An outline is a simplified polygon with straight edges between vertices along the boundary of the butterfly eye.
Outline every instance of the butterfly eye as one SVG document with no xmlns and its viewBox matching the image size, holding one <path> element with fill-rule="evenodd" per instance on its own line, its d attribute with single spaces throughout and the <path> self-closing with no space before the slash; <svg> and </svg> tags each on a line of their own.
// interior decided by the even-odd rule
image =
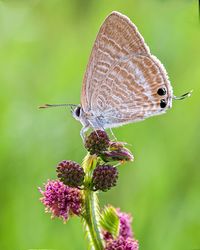
<svg viewBox="0 0 200 250">
<path fill-rule="evenodd" d="M 159 88 L 157 92 L 158 95 L 162 96 L 166 94 L 166 89 L 164 88 Z"/>
<path fill-rule="evenodd" d="M 160 104 L 160 105 L 161 108 L 165 108 L 167 105 L 167 101 L 165 99 L 161 99 Z"/>
<path fill-rule="evenodd" d="M 76 116 L 79 117 L 80 115 L 80 113 L 81 107 L 78 106 L 75 111 Z"/>
</svg>

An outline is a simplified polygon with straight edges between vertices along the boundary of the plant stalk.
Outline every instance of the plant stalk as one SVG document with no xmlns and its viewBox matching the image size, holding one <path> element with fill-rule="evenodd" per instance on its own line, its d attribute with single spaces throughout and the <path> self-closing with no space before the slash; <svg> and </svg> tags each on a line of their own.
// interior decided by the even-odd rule
<svg viewBox="0 0 200 250">
<path fill-rule="evenodd" d="M 88 190 L 86 190 L 85 193 L 85 218 L 89 233 L 89 236 L 91 240 L 92 246 L 93 244 L 93 249 L 98 250 L 103 250 L 103 241 L 99 227 L 99 222 L 98 217 L 99 219 L 98 208 L 98 204 L 97 195 L 95 192 Z"/>
<path fill-rule="evenodd" d="M 97 158 L 88 154 L 85 158 L 83 162 L 83 167 L 85 171 L 86 175 L 85 180 L 85 185 L 87 188 L 82 192 L 84 192 L 85 202 L 85 209 L 84 218 L 83 216 L 86 226 L 86 230 L 88 234 L 90 241 L 92 249 L 98 250 L 102 250 L 104 249 L 103 244 L 103 240 L 99 224 L 99 204 L 97 196 L 97 192 L 95 192 L 91 190 L 92 177 L 93 170 L 95 169 L 97 162 Z"/>
</svg>

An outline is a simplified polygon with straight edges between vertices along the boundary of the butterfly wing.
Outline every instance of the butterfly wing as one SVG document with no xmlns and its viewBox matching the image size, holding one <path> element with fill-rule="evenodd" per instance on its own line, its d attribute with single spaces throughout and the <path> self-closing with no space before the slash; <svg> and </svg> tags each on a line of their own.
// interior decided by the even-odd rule
<svg viewBox="0 0 200 250">
<path fill-rule="evenodd" d="M 120 60 L 110 69 L 100 84 L 101 87 L 95 88 L 91 97 L 91 109 L 96 117 L 100 117 L 103 128 L 109 127 L 113 127 L 136 121 L 142 120 L 148 117 L 161 114 L 163 113 L 172 106 L 172 89 L 168 79 L 166 71 L 158 59 L 152 56 L 137 55 L 126 59 Z M 161 96 L 157 93 L 158 89 L 166 89 L 166 94 Z M 161 100 L 165 101 L 166 105 L 165 107 L 161 107 Z"/>
<path fill-rule="evenodd" d="M 82 108 L 86 112 L 91 112 L 95 117 L 99 119 L 99 123 L 103 128 L 118 126 L 127 123 L 142 120 L 148 117 L 164 113 L 166 109 L 171 107 L 172 103 L 172 89 L 165 70 L 159 60 L 155 57 L 151 55 L 149 49 L 137 29 L 127 17 L 117 12 L 112 12 L 106 19 L 100 29 L 93 47 L 83 82 L 81 101 Z M 165 96 L 159 96 L 157 90 L 164 87 L 166 91 Z M 166 108 L 161 107 L 161 100 L 166 101 Z"/>
<path fill-rule="evenodd" d="M 94 44 L 89 60 L 83 81 L 81 97 L 81 105 L 84 111 L 91 111 L 91 98 L 92 94 L 95 89 L 100 87 L 100 83 L 105 77 L 105 76 L 116 63 L 121 59 L 126 58 L 130 55 L 144 55 L 149 56 L 150 54 L 149 49 L 144 42 L 143 38 L 138 31 L 136 26 L 131 22 L 129 18 L 117 12 L 112 12 L 106 19 L 102 25 L 100 29 Z"/>
</svg>

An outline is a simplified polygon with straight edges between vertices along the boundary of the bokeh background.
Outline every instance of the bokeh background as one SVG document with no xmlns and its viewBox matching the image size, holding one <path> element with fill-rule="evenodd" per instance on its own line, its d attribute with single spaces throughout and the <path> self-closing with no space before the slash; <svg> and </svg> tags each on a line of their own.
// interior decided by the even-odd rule
<svg viewBox="0 0 200 250">
<path fill-rule="evenodd" d="M 120 167 L 120 175 L 118 186 L 109 192 L 100 195 L 101 204 L 112 204 L 134 215 L 133 228 L 136 237 L 139 241 L 141 250 L 184 250 L 200 249 L 200 100 L 200 39 L 198 13 L 198 1 L 148 0 L 117 0 L 113 1 L 101 0 L 56 0 L 18 0 L 8 1 L 0 1 L 0 162 L 0 190 L 1 194 L 0 213 L 0 249 L 88 249 L 81 223 L 78 218 L 70 219 L 65 226 L 59 219 L 51 220 L 49 215 L 44 213 L 44 208 L 39 201 L 40 196 L 37 187 L 42 185 L 47 179 L 56 178 L 55 167 L 58 162 L 64 159 L 70 159 L 81 162 L 86 152 L 79 135 L 81 125 L 73 119 L 68 109 L 63 108 L 44 110 L 38 110 L 37 105 L 45 103 L 79 103 L 82 78 L 95 37 L 104 18 L 113 10 L 117 10 L 129 16 L 138 27 L 152 51 L 164 64 L 168 72 L 176 95 L 180 95 L 193 88 L 193 96 L 183 101 L 174 101 L 173 108 L 164 115 L 151 118 L 141 122 L 114 129 L 115 134 L 119 140 L 128 142 L 135 156 L 135 162 Z"/>
</svg>

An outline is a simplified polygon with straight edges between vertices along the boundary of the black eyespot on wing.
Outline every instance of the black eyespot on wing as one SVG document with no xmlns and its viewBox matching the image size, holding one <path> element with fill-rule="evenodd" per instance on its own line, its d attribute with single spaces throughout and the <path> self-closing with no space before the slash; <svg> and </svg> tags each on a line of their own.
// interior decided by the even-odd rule
<svg viewBox="0 0 200 250">
<path fill-rule="evenodd" d="M 165 108 L 167 105 L 167 101 L 165 99 L 161 99 L 160 104 L 160 105 L 161 108 Z"/>
<path fill-rule="evenodd" d="M 80 115 L 80 113 L 81 107 L 77 107 L 75 111 L 76 116 L 79 117 Z"/>
<path fill-rule="evenodd" d="M 159 88 L 157 92 L 158 95 L 163 96 L 166 94 L 166 89 L 164 88 Z"/>
</svg>

